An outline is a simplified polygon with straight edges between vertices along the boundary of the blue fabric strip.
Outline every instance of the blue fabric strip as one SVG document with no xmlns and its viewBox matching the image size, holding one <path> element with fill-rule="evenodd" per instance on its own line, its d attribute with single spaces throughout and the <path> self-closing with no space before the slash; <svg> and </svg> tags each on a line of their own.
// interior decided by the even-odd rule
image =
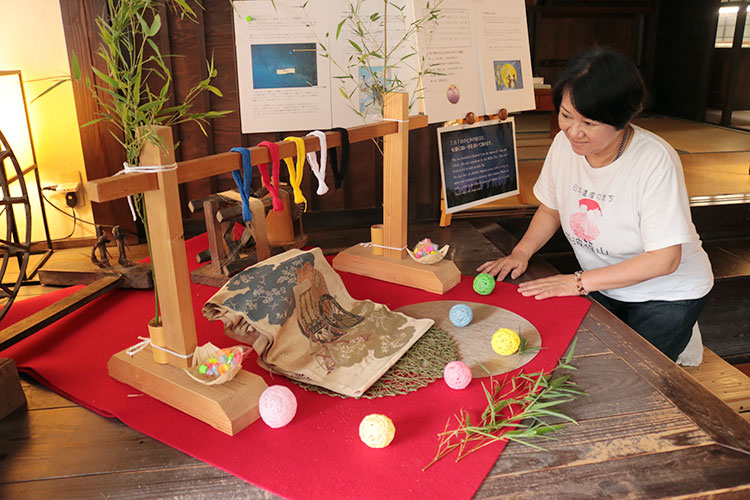
<svg viewBox="0 0 750 500">
<path fill-rule="evenodd" d="M 251 156 L 250 149 L 242 147 L 236 147 L 229 150 L 232 152 L 237 152 L 241 154 L 242 158 L 242 170 L 236 170 L 232 172 L 233 177 L 241 196 L 242 212 L 244 222 L 248 222 L 252 220 L 252 214 L 249 205 L 249 199 L 251 192 L 252 171 Z"/>
</svg>

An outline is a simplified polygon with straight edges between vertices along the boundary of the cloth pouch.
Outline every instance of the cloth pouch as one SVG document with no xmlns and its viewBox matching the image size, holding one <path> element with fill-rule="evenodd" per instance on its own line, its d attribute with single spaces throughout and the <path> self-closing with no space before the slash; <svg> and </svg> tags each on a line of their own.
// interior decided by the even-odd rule
<svg viewBox="0 0 750 500">
<path fill-rule="evenodd" d="M 203 307 L 203 314 L 210 320 L 222 320 L 227 336 L 253 346 L 258 355 L 258 363 L 264 368 L 292 379 L 320 386 L 347 396 L 359 397 L 395 363 L 435 322 L 431 319 L 415 319 L 368 300 L 354 300 L 319 248 L 308 251 L 293 249 L 258 263 L 233 276 Z"/>
</svg>

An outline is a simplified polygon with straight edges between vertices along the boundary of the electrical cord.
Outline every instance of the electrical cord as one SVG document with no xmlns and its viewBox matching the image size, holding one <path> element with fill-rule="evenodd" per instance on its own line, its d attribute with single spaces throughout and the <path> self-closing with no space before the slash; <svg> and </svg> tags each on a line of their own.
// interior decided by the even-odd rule
<svg viewBox="0 0 750 500">
<path fill-rule="evenodd" d="M 83 224 L 87 224 L 94 227 L 99 226 L 103 228 L 113 229 L 116 226 L 105 224 L 97 224 L 83 219 L 77 216 L 74 207 L 70 207 L 72 211 L 72 215 L 51 202 L 42 192 L 42 197 L 45 202 L 59 212 L 73 219 L 74 221 L 73 231 L 67 236 L 60 239 L 67 239 L 71 237 L 75 231 L 77 221 Z M 56 191 L 57 185 L 51 186 L 43 187 L 41 191 Z M 136 234 L 131 231 L 123 230 L 128 233 L 133 234 Z"/>
</svg>

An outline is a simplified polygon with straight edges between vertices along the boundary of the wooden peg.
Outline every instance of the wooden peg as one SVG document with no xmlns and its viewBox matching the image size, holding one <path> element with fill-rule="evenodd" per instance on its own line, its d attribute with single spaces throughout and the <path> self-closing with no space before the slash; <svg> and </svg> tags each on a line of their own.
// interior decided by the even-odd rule
<svg viewBox="0 0 750 500">
<path fill-rule="evenodd" d="M 475 123 L 476 119 L 476 115 L 472 112 L 468 112 L 463 120 L 464 125 L 465 124 L 469 124 L 470 125 Z"/>
<path fill-rule="evenodd" d="M 501 120 L 506 120 L 508 117 L 508 112 L 506 108 L 501 108 L 498 113 L 498 118 Z"/>
</svg>

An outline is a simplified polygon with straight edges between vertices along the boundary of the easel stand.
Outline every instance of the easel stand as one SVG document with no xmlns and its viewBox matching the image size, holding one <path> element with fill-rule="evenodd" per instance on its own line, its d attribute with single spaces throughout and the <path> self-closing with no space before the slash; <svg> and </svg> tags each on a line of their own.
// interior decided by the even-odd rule
<svg viewBox="0 0 750 500">
<path fill-rule="evenodd" d="M 428 291 L 442 295 L 460 282 L 460 272 L 452 261 L 445 260 L 429 265 L 421 264 L 412 260 L 406 253 L 407 239 L 408 193 L 408 99 L 405 93 L 392 93 L 385 96 L 384 114 L 385 120 L 395 120 L 398 125 L 398 132 L 384 137 L 384 146 L 383 245 L 383 255 L 374 255 L 371 249 L 355 246 L 341 252 L 333 260 L 333 268 L 339 271 L 349 272 L 385 281 Z"/>
<path fill-rule="evenodd" d="M 241 155 L 228 152 L 178 163 L 178 169 L 155 173 L 133 173 L 90 181 L 87 187 L 89 198 L 94 202 L 104 202 L 144 192 L 155 279 L 161 303 L 163 334 L 152 333 L 151 342 L 180 355 L 192 354 L 197 344 L 197 339 L 184 241 L 178 188 L 180 184 L 242 169 Z M 110 376 L 205 422 L 230 435 L 237 433 L 258 417 L 257 402 L 266 385 L 262 377 L 243 371 L 230 382 L 216 386 L 205 386 L 191 379 L 183 370 L 189 366 L 189 359 L 167 354 L 167 364 L 156 363 L 148 347 L 131 357 L 124 350 L 114 355 L 108 363 Z M 350 144 L 385 136 L 384 181 L 384 245 L 397 248 L 406 247 L 408 129 L 427 127 L 427 116 L 407 117 L 406 95 L 394 94 L 387 98 L 386 115 L 390 120 L 351 128 L 348 132 Z M 408 261 L 404 250 L 386 250 L 383 257 L 376 259 L 360 254 L 358 249 L 348 249 L 338 258 L 339 269 L 441 293 L 446 291 L 460 281 L 460 273 L 452 262 L 444 261 L 434 265 L 424 265 Z M 169 165 L 174 163 L 172 134 L 169 128 L 159 126 L 158 130 L 169 153 L 165 154 L 160 148 L 148 148 L 140 158 L 143 165 Z M 252 166 L 271 162 L 267 147 L 253 147 L 251 151 Z M 296 145 L 290 141 L 278 142 L 281 159 L 296 155 Z M 304 137 L 305 149 L 310 152 L 320 151 L 318 137 Z M 341 146 L 340 132 L 326 132 L 327 147 Z M 143 330 L 133 332 L 134 341 Z"/>
</svg>

